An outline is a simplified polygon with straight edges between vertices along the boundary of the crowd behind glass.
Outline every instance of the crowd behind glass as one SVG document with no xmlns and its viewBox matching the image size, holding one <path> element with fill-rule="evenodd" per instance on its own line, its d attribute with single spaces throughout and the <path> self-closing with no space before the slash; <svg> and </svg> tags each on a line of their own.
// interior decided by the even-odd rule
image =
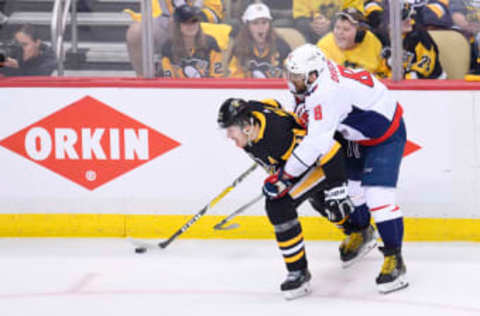
<svg viewBox="0 0 480 316">
<path fill-rule="evenodd" d="M 391 53 L 388 24 L 389 0 L 307 0 L 265 1 L 230 0 L 227 13 L 224 0 L 209 0 L 199 1 L 200 5 L 193 1 L 152 0 L 152 8 L 155 76 L 177 78 L 221 77 L 240 78 L 279 78 L 283 76 L 283 63 L 289 52 L 301 43 L 313 43 L 322 49 L 327 57 L 342 65 L 354 68 L 363 68 L 382 78 L 391 78 Z M 401 2 L 401 29 L 403 49 L 403 75 L 405 79 L 446 79 L 447 75 L 439 59 L 440 50 L 429 32 L 435 30 L 458 32 L 468 41 L 470 48 L 469 75 L 480 74 L 478 46 L 480 30 L 480 0 L 406 0 Z M 7 41 L 3 41 L 0 47 L 0 76 L 43 76 L 55 74 L 56 58 L 50 46 L 39 38 L 34 25 L 24 24 L 15 29 Z M 142 15 L 138 12 L 126 10 L 132 21 L 125 34 L 125 41 L 131 66 L 137 76 L 142 76 Z M 3 14 L 0 1 L 0 26 L 8 22 L 8 16 Z"/>
</svg>

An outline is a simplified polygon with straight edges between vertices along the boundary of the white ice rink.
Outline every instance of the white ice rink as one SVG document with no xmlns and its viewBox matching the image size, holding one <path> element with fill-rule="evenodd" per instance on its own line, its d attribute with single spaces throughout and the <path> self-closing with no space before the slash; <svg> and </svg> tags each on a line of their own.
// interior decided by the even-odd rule
<svg viewBox="0 0 480 316">
<path fill-rule="evenodd" d="M 176 240 L 166 249 L 140 255 L 133 253 L 133 246 L 125 239 L 8 239 L 0 239 L 0 316 L 74 316 L 151 316 L 199 316 L 245 316 L 249 315 L 276 316 L 335 316 L 380 315 L 384 316 L 447 315 L 480 315 L 480 243 L 405 243 L 404 252 L 410 285 L 407 289 L 386 295 L 377 294 L 374 281 L 382 263 L 381 252 L 374 250 L 358 264 L 346 270 L 340 267 L 337 250 L 338 242 L 319 242 L 307 241 L 307 253 L 312 274 L 312 295 L 292 301 L 285 301 L 279 290 L 279 285 L 287 275 L 275 241 L 203 240 Z"/>
</svg>

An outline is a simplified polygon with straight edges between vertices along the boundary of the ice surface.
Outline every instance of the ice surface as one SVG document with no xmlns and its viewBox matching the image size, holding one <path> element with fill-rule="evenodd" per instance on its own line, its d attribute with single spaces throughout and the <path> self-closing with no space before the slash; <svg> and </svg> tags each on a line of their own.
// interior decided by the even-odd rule
<svg viewBox="0 0 480 316">
<path fill-rule="evenodd" d="M 285 301 L 278 288 L 286 275 L 283 262 L 274 240 L 253 241 L 241 240 L 176 240 L 168 248 L 135 255 L 133 246 L 125 239 L 38 239 L 28 238 L 16 239 L 0 238 L 0 315 L 5 316 L 77 316 L 111 315 L 116 316 L 187 316 L 209 315 L 244 316 L 248 315 L 303 316 L 315 315 L 334 316 L 380 315 L 384 316 L 447 315 L 480 315 L 480 298 L 478 289 L 480 282 L 480 243 L 404 243 L 404 253 L 410 286 L 405 290 L 385 295 L 377 294 L 374 281 L 383 262 L 380 252 L 374 250 L 359 263 L 346 270 L 342 269 L 338 257 L 338 242 L 306 241 L 307 254 L 312 275 L 312 295 L 292 301 Z"/>
</svg>

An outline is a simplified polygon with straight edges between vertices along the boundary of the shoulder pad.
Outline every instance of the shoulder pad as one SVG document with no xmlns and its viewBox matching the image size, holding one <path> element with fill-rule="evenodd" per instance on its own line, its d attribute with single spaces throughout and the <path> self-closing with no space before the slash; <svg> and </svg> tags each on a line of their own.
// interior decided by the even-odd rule
<svg viewBox="0 0 480 316">
<path fill-rule="evenodd" d="M 276 100 L 274 99 L 265 99 L 261 100 L 261 103 L 267 104 L 273 107 L 278 108 L 282 108 L 281 104 Z"/>
</svg>

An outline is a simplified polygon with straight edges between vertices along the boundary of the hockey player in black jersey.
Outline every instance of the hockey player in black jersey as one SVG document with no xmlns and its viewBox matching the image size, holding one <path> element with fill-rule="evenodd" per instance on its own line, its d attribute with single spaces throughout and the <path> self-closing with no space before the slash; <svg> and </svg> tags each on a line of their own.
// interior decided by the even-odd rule
<svg viewBox="0 0 480 316">
<path fill-rule="evenodd" d="M 293 178 L 283 172 L 283 166 L 292 153 L 297 144 L 301 142 L 307 132 L 294 115 L 282 109 L 276 100 L 248 101 L 229 97 L 220 107 L 217 122 L 221 128 L 226 129 L 227 137 L 233 141 L 270 174 L 266 179 L 263 188 L 266 199 L 266 212 L 270 222 L 274 228 L 276 239 L 288 271 L 287 279 L 280 285 L 286 299 L 293 299 L 310 293 L 309 281 L 311 276 L 308 268 L 302 228 L 298 219 L 297 207 L 308 199 L 314 209 L 346 233 L 369 231 L 355 250 L 347 260 L 362 256 L 377 245 L 373 226 L 368 230 L 364 227 L 359 227 L 350 216 L 353 206 L 347 194 L 346 178 L 342 148 L 338 142 L 333 142 L 330 151 L 325 155 L 319 158 L 317 162 L 298 177 Z"/>
</svg>

